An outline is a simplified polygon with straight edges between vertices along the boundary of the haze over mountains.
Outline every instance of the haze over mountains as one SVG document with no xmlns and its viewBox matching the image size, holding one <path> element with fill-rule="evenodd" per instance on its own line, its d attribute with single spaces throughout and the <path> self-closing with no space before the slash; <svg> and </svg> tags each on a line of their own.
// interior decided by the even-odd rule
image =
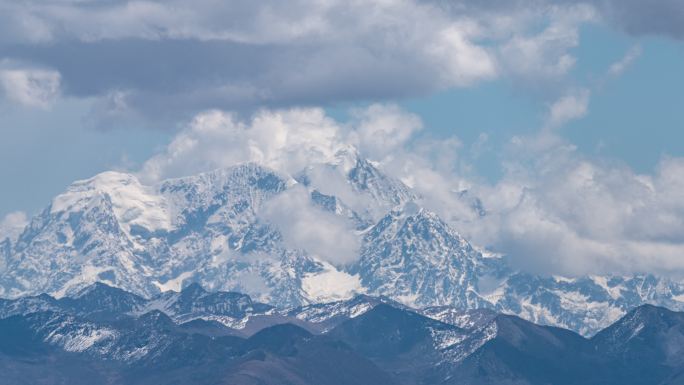
<svg viewBox="0 0 684 385">
<path fill-rule="evenodd" d="M 4 381 L 14 384 L 56 383 L 167 384 L 189 382 L 195 384 L 505 384 L 636 384 L 683 383 L 684 314 L 649 305 L 639 306 L 589 340 L 569 330 L 534 324 L 517 317 L 486 310 L 475 311 L 413 310 L 389 299 L 360 295 L 349 300 L 278 310 L 239 293 L 207 292 L 196 284 L 189 285 L 183 291 L 162 293 L 148 299 L 102 284 L 93 284 L 73 295 L 58 299 L 45 295 L 0 301 L 0 365 Z"/>
<path fill-rule="evenodd" d="M 177 291 L 195 281 L 210 290 L 237 291 L 281 309 L 351 298 L 358 294 L 386 297 L 410 307 L 440 309 L 444 312 L 479 308 L 516 315 L 533 322 L 564 327 L 589 336 L 612 323 L 630 309 L 648 302 L 676 310 L 684 308 L 684 283 L 653 275 L 561 277 L 537 275 L 515 270 L 505 256 L 495 255 L 473 245 L 435 213 L 423 207 L 421 197 L 402 182 L 386 175 L 351 147 L 319 163 L 309 165 L 296 174 L 286 175 L 255 163 L 246 163 L 192 176 L 145 185 L 135 175 L 108 171 L 87 180 L 75 182 L 29 223 L 19 236 L 5 238 L 0 245 L 0 295 L 11 298 L 48 293 L 57 297 L 73 295 L 94 282 L 102 282 L 148 298 L 169 290 Z M 461 195 L 476 215 L 487 216 L 487 208 L 465 190 Z"/>
</svg>

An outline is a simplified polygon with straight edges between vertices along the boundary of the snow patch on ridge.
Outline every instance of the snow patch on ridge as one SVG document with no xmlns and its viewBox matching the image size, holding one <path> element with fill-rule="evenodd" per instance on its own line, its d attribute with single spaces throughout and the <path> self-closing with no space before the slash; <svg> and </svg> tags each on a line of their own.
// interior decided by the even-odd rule
<svg viewBox="0 0 684 385">
<path fill-rule="evenodd" d="M 48 342 L 62 346 L 64 350 L 71 352 L 83 352 L 91 348 L 96 344 L 106 340 L 110 340 L 116 338 L 118 335 L 115 330 L 103 328 L 97 329 L 98 328 L 85 329 L 65 334 L 54 333 L 48 337 Z"/>
<path fill-rule="evenodd" d="M 97 267 L 90 265 L 86 265 L 81 269 L 80 275 L 76 275 L 64 284 L 60 290 L 49 293 L 56 298 L 61 298 L 65 296 L 72 288 L 82 287 L 98 282 L 98 275 L 103 272 L 110 269 L 107 267 Z"/>
<path fill-rule="evenodd" d="M 313 302 L 330 302 L 349 299 L 356 295 L 364 292 L 359 275 L 351 275 L 345 272 L 340 271 L 330 264 L 325 262 L 321 262 L 324 268 L 322 272 L 306 274 L 302 279 L 302 289 L 309 300 Z"/>
<path fill-rule="evenodd" d="M 168 280 L 164 283 L 160 283 L 159 281 L 154 281 L 153 284 L 159 288 L 163 292 L 172 291 L 176 292 L 180 292 L 182 288 L 182 283 L 193 275 L 194 271 L 188 271 L 180 274 L 176 277 Z"/>
<path fill-rule="evenodd" d="M 613 299 L 619 299 L 622 295 L 622 286 L 615 286 L 611 287 L 608 285 L 608 281 L 606 277 L 593 275 L 589 277 L 592 281 L 606 291 Z"/>
</svg>

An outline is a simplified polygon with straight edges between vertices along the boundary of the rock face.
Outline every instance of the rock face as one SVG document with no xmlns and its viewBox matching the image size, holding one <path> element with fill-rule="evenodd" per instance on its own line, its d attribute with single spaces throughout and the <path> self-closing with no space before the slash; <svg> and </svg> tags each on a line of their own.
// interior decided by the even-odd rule
<svg viewBox="0 0 684 385">
<path fill-rule="evenodd" d="M 565 327 L 589 336 L 609 324 L 633 307 L 646 303 L 684 309 L 684 283 L 649 275 L 633 276 L 541 277 L 511 269 L 506 258 L 483 254 L 436 214 L 421 206 L 421 198 L 401 182 L 387 176 L 351 149 L 338 154 L 327 163 L 312 165 L 295 176 L 283 175 L 256 164 L 244 164 L 184 178 L 168 180 L 146 186 L 133 175 L 109 172 L 75 183 L 35 217 L 18 237 L 0 237 L 0 296 L 7 298 L 48 293 L 56 297 L 72 296 L 96 281 L 146 297 L 198 283 L 209 290 L 240 292 L 281 309 L 351 298 L 358 294 L 382 296 L 413 307 L 445 306 L 457 309 L 486 309 L 513 314 L 534 322 Z M 352 263 L 334 265 L 326 255 L 294 244 L 284 236 L 289 220 L 274 222 L 265 212 L 282 203 L 277 200 L 296 189 L 308 193 L 306 210 L 315 213 L 311 218 L 329 214 L 348 228 L 352 238 L 359 240 Z M 480 202 L 472 206 L 478 215 L 487 215 Z"/>
<path fill-rule="evenodd" d="M 359 275 L 364 286 L 370 293 L 388 296 L 413 306 L 422 306 L 438 304 L 447 304 L 462 308 L 481 307 L 486 301 L 477 294 L 478 271 L 483 264 L 483 256 L 473 249 L 470 244 L 445 223 L 435 214 L 412 205 L 400 211 L 392 211 L 366 232 L 359 261 L 351 267 L 350 272 Z"/>
<path fill-rule="evenodd" d="M 684 368 L 684 314 L 649 305 L 638 306 L 616 322 L 589 339 L 569 330 L 535 324 L 515 316 L 499 314 L 486 310 L 460 312 L 452 308 L 412 309 L 386 298 L 361 295 L 349 300 L 280 310 L 239 293 L 207 292 L 195 283 L 179 293 L 163 293 L 149 299 L 101 284 L 94 284 L 74 295 L 56 299 L 46 294 L 0 301 L 0 368 L 4 382 L 14 384 L 52 383 L 87 384 L 95 383 L 122 384 L 283 384 L 505 384 L 671 384 L 682 383 Z M 249 323 L 256 320 L 260 324 L 247 332 Z"/>
</svg>

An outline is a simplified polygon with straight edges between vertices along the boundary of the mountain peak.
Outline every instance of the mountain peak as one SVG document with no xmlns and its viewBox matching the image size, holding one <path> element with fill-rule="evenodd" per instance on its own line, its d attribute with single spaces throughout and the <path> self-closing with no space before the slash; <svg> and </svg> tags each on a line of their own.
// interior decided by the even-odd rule
<svg viewBox="0 0 684 385">
<path fill-rule="evenodd" d="M 349 172 L 359 161 L 360 157 L 358 150 L 353 146 L 349 145 L 339 150 L 335 154 L 333 164 L 341 168 L 341 169 L 345 174 Z"/>
<path fill-rule="evenodd" d="M 433 213 L 409 202 L 402 207 L 391 211 L 364 234 L 364 246 L 361 251 L 361 259 L 350 269 L 353 274 L 359 273 L 362 281 L 372 295 L 385 295 L 410 306 L 450 305 L 467 308 L 479 305 L 485 301 L 477 297 L 476 290 L 477 271 L 482 255 L 475 250 L 454 230 Z"/>
<path fill-rule="evenodd" d="M 60 299 L 62 303 L 86 313 L 97 312 L 127 312 L 134 311 L 146 301 L 145 299 L 122 289 L 114 287 L 102 282 L 97 282 L 85 287 L 72 296 L 64 297 Z"/>
<path fill-rule="evenodd" d="M 245 346 L 251 349 L 262 349 L 287 356 L 291 356 L 297 354 L 297 349 L 295 345 L 300 341 L 312 338 L 312 334 L 306 330 L 298 326 L 288 323 L 268 327 L 257 332 L 246 341 Z"/>
<path fill-rule="evenodd" d="M 636 325 L 653 325 L 665 323 L 671 323 L 673 319 L 677 318 L 679 319 L 683 319 L 684 313 L 675 312 L 663 307 L 650 304 L 643 304 L 630 311 L 617 322 L 617 324 L 623 324 L 633 328 L 640 328 Z"/>
<path fill-rule="evenodd" d="M 129 188 L 134 190 L 143 189 L 141 183 L 134 175 L 115 171 L 106 171 L 87 179 L 75 181 L 67 187 L 66 191 L 55 198 L 52 203 L 52 212 L 65 210 L 72 206 L 80 200 L 99 193 L 103 193 L 114 194 L 118 191 Z"/>
<path fill-rule="evenodd" d="M 176 323 L 165 313 L 159 310 L 155 309 L 141 315 L 137 319 L 138 322 L 148 327 L 155 328 L 176 328 Z"/>
<path fill-rule="evenodd" d="M 86 179 L 75 181 L 66 189 L 70 191 L 85 190 L 97 189 L 102 190 L 107 190 L 118 187 L 133 184 L 140 184 L 140 182 L 135 175 L 128 173 L 116 171 L 105 171 Z"/>
<path fill-rule="evenodd" d="M 684 313 L 672 311 L 666 308 L 649 304 L 643 304 L 630 311 L 617 321 L 610 327 L 605 329 L 594 337 L 597 338 L 605 338 L 608 336 L 626 341 L 638 335 L 648 329 L 659 329 L 668 328 L 676 324 L 682 324 L 684 327 Z"/>
<path fill-rule="evenodd" d="M 398 206 L 410 201 L 416 200 L 417 196 L 411 191 L 409 187 L 399 180 L 384 174 L 370 161 L 362 157 L 357 157 L 354 165 L 347 173 L 347 177 L 349 182 L 356 191 L 364 192 L 370 195 L 378 205 L 384 205 L 390 208 Z"/>
<path fill-rule="evenodd" d="M 90 296 L 94 294 L 96 295 L 100 293 L 110 293 L 115 291 L 119 291 L 124 292 L 123 290 L 116 288 L 105 283 L 100 281 L 98 281 L 84 287 L 80 290 L 73 296 L 70 298 L 78 299 L 86 296 Z"/>
</svg>

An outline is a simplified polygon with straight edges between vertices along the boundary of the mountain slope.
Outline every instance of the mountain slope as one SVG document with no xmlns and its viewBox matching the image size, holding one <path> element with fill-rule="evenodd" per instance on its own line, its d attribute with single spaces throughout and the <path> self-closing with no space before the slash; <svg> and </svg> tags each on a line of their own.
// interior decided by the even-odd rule
<svg viewBox="0 0 684 385">
<path fill-rule="evenodd" d="M 408 204 L 401 210 L 392 211 L 366 232 L 359 261 L 349 269 L 352 274 L 358 274 L 369 293 L 393 297 L 404 303 L 415 306 L 438 305 L 450 305 L 463 308 L 480 307 L 485 302 L 477 294 L 478 269 L 482 256 L 435 214 L 419 208 L 414 204 Z"/>
<path fill-rule="evenodd" d="M 329 332 L 328 336 L 344 341 L 361 354 L 374 362 L 380 367 L 406 383 L 440 383 L 445 379 L 442 366 L 446 358 L 444 352 L 464 338 L 466 334 L 464 330 L 420 315 L 411 311 L 397 308 L 384 304 L 380 304 L 362 315 L 344 322 Z"/>
<path fill-rule="evenodd" d="M 476 337 L 480 346 L 462 361 L 457 370 L 459 376 L 454 376 L 452 384 L 495 384 L 518 383 L 541 384 L 545 383 L 566 384 L 586 383 L 586 370 L 592 368 L 592 361 L 586 353 L 587 341 L 579 335 L 567 330 L 550 327 L 539 326 L 514 316 L 499 315 L 485 327 L 485 335 Z"/>
<path fill-rule="evenodd" d="M 648 305 L 644 305 L 632 310 L 614 324 L 599 332 L 591 341 L 594 350 L 600 354 L 601 374 L 606 378 L 615 378 L 616 383 L 621 380 L 625 383 L 629 381 L 643 383 L 682 383 L 681 369 L 684 364 L 684 313 L 671 311 L 665 308 Z"/>
</svg>

